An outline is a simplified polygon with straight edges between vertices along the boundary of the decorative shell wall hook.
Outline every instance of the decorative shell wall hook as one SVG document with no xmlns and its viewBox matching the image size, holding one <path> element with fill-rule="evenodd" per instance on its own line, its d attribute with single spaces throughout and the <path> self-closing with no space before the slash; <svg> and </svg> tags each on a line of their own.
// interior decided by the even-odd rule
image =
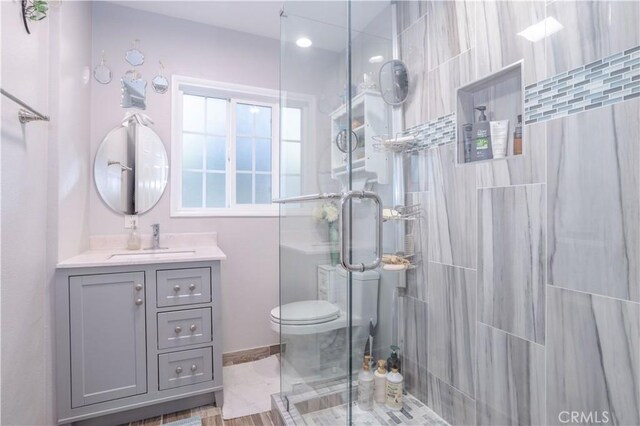
<svg viewBox="0 0 640 426">
<path fill-rule="evenodd" d="M 162 60 L 159 61 L 160 69 L 159 74 L 153 78 L 152 83 L 153 88 L 156 93 L 163 94 L 168 91 L 169 84 L 168 80 L 164 75 L 164 66 Z"/>
<path fill-rule="evenodd" d="M 93 75 L 96 80 L 97 81 L 102 84 L 109 84 L 112 80 L 112 73 L 111 69 L 106 66 L 105 51 L 103 50 L 101 54 L 101 60 L 100 64 L 95 67 L 93 71 Z"/>
<path fill-rule="evenodd" d="M 138 45 L 140 41 L 139 39 L 135 39 L 132 43 L 132 47 L 125 52 L 125 59 L 130 65 L 135 66 L 141 66 L 144 62 L 144 54 L 138 49 Z"/>
</svg>

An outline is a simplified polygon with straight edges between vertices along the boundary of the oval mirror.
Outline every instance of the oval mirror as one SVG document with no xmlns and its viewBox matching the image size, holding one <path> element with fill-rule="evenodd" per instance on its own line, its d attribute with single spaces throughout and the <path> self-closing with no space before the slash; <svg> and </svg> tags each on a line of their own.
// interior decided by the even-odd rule
<svg viewBox="0 0 640 426">
<path fill-rule="evenodd" d="M 403 62 L 399 60 L 392 60 L 383 64 L 380 70 L 379 77 L 379 84 L 382 97 L 386 103 L 395 106 L 400 105 L 406 101 L 409 89 L 407 68 Z"/>
<path fill-rule="evenodd" d="M 167 183 L 168 173 L 168 157 L 163 143 L 159 136 L 140 119 L 134 115 L 125 123 L 111 130 L 103 140 L 96 155 L 94 165 L 94 177 L 98 192 L 105 203 L 114 211 L 128 215 L 141 214 L 151 209 L 159 200 L 163 193 Z"/>
</svg>

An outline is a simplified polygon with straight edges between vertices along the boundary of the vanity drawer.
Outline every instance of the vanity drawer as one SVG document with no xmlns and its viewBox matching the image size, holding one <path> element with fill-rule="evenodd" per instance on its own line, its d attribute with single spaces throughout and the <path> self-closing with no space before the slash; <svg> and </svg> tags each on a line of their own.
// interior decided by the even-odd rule
<svg viewBox="0 0 640 426">
<path fill-rule="evenodd" d="M 170 312 L 158 313 L 157 323 L 158 327 L 158 349 L 164 349 L 203 343 L 207 343 L 212 341 L 212 312 L 211 308 L 202 308 L 200 309 L 190 309 Z"/>
<path fill-rule="evenodd" d="M 174 388 L 194 384 L 212 380 L 213 376 L 212 363 L 212 347 L 162 354 L 158 355 L 159 359 L 159 390 Z"/>
<path fill-rule="evenodd" d="M 211 268 L 193 268 L 191 269 L 165 270 L 157 271 L 157 307 L 177 306 L 200 303 L 207 303 L 211 301 Z"/>
</svg>

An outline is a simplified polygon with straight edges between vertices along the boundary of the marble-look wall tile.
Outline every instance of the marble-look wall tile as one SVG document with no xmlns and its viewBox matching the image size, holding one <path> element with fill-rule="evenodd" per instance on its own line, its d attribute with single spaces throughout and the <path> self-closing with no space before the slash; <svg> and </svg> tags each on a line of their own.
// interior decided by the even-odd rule
<svg viewBox="0 0 640 426">
<path fill-rule="evenodd" d="M 639 247 L 640 241 L 640 196 L 638 189 L 640 182 L 640 150 L 638 142 L 640 131 L 640 100 L 633 100 L 611 106 L 547 122 L 548 161 L 548 283 L 562 287 L 634 301 L 640 301 Z"/>
<path fill-rule="evenodd" d="M 428 120 L 432 120 L 455 112 L 456 108 L 455 89 L 473 80 L 475 75 L 475 68 L 472 55 L 473 49 L 459 55 L 427 73 L 426 95 L 427 103 Z"/>
<path fill-rule="evenodd" d="M 396 11 L 397 17 L 397 29 L 398 33 L 401 33 L 407 29 L 422 17 L 426 13 L 427 7 L 427 0 L 405 0 L 396 2 L 397 7 Z"/>
<path fill-rule="evenodd" d="M 427 40 L 429 44 L 428 55 L 428 69 L 432 70 L 452 58 L 470 49 L 474 42 L 474 11 L 476 6 L 475 2 L 462 0 L 452 1 L 432 0 L 427 3 L 426 17 L 427 33 Z"/>
<path fill-rule="evenodd" d="M 506 1 L 486 0 L 477 3 L 475 17 L 476 39 L 475 50 L 477 69 L 477 78 L 481 78 L 504 67 L 524 59 L 523 70 L 525 85 L 544 79 L 546 75 L 545 48 L 544 43 L 533 43 L 516 34 L 526 28 L 543 20 L 545 16 L 545 3 L 540 1 Z"/>
<path fill-rule="evenodd" d="M 477 184 L 478 188 L 542 183 L 546 183 L 546 128 L 544 123 L 528 125 L 523 127 L 523 155 L 514 156 L 510 156 L 503 160 L 480 162 L 477 166 Z"/>
<path fill-rule="evenodd" d="M 476 265 L 477 211 L 477 193 L 475 183 L 475 165 L 468 164 L 460 166 L 456 164 L 455 144 L 448 144 L 429 151 L 428 163 L 429 173 L 429 202 L 427 211 L 429 228 L 428 251 L 428 259 L 434 262 L 475 269 Z"/>
<path fill-rule="evenodd" d="M 398 346 L 400 347 L 401 367 L 405 382 L 405 389 L 425 404 L 427 400 L 427 316 L 428 306 L 426 302 L 407 296 L 397 298 L 396 314 L 398 319 Z M 382 353 L 383 357 L 389 356 Z"/>
<path fill-rule="evenodd" d="M 449 384 L 471 396 L 474 395 L 475 340 L 476 318 L 476 272 L 472 270 L 433 263 L 429 263 L 428 268 L 429 283 L 428 288 L 429 309 L 428 314 L 428 355 L 427 364 L 430 372 Z"/>
<path fill-rule="evenodd" d="M 428 167 L 427 169 L 428 153 L 426 149 L 410 155 L 403 156 L 404 178 L 405 192 L 423 192 L 428 190 Z"/>
<path fill-rule="evenodd" d="M 427 372 L 428 396 L 427 405 L 451 425 L 454 426 L 467 426 L 476 424 L 475 407 L 475 400 L 461 392 Z"/>
<path fill-rule="evenodd" d="M 427 102 L 426 83 L 425 78 L 426 74 L 425 65 L 427 54 L 426 29 L 425 17 L 421 17 L 414 24 L 400 35 L 400 46 L 401 58 L 406 65 L 408 72 L 409 90 L 407 99 L 403 105 L 405 126 L 404 129 L 421 124 L 427 121 Z"/>
<path fill-rule="evenodd" d="M 414 251 L 414 256 L 415 268 L 407 270 L 406 283 L 406 295 L 425 301 L 428 301 L 427 288 L 427 268 L 426 255 L 428 239 L 428 226 L 426 212 L 426 208 L 428 200 L 428 192 L 414 192 L 406 194 L 405 201 L 407 206 L 414 206 L 420 212 L 420 216 L 413 220 L 400 222 L 399 225 L 405 229 L 406 241 L 405 246 L 412 246 Z M 409 249 L 412 247 L 404 247 Z"/>
<path fill-rule="evenodd" d="M 523 186 L 487 189 L 480 190 L 478 216 L 479 227 L 478 232 L 479 245 L 478 264 L 478 317 L 479 321 L 537 343 L 544 343 L 545 281 L 545 258 L 546 224 L 545 185 L 527 185 Z"/>
<path fill-rule="evenodd" d="M 524 340 L 483 324 L 479 322 L 477 330 L 477 379 L 476 412 L 478 425 L 541 425 L 545 423 L 545 351 L 543 346 Z"/>
<path fill-rule="evenodd" d="M 549 334 L 547 344 L 547 424 L 563 424 L 559 416 L 562 411 L 577 411 L 602 417 L 604 412 L 608 412 L 609 424 L 622 425 L 640 425 L 640 304 L 550 287 L 548 296 Z"/>
<path fill-rule="evenodd" d="M 547 16 L 552 17 L 561 23 L 565 28 L 546 39 L 547 59 L 547 77 L 591 62 L 614 53 L 633 47 L 640 44 L 640 31 L 636 31 L 640 14 L 640 3 L 636 1 L 555 1 L 547 6 Z"/>
</svg>

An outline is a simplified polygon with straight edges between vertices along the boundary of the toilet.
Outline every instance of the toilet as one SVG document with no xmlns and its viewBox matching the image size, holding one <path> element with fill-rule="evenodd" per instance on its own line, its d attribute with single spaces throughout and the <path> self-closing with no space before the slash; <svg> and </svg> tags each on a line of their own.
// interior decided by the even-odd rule
<svg viewBox="0 0 640 426">
<path fill-rule="evenodd" d="M 318 291 L 327 300 L 307 300 L 288 303 L 270 310 L 270 324 L 273 331 L 281 333 L 281 339 L 285 353 L 282 359 L 288 364 L 282 371 L 293 370 L 298 381 L 305 382 L 342 376 L 347 370 L 345 353 L 348 321 L 347 310 L 347 273 L 345 268 L 320 266 L 325 270 L 330 269 L 331 278 L 324 283 L 319 279 L 318 286 L 325 284 L 327 288 Z M 375 327 L 377 320 L 378 293 L 380 274 L 376 271 L 352 272 L 352 336 L 354 355 L 361 358 L 369 333 L 370 323 Z"/>
</svg>

